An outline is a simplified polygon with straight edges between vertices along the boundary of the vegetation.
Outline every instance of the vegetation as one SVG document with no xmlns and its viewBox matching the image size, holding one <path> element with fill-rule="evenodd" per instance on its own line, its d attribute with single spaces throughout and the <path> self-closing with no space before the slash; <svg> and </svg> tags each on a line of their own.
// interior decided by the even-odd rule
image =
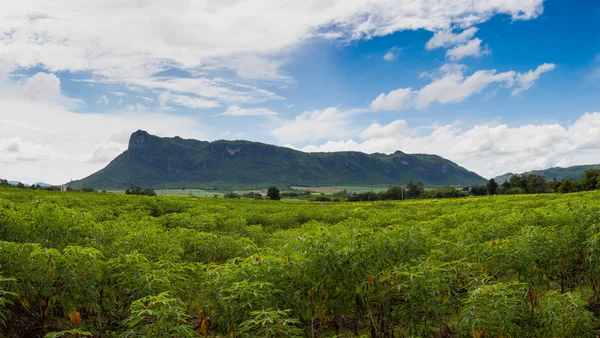
<svg viewBox="0 0 600 338">
<path fill-rule="evenodd" d="M 129 149 L 117 157 L 105 168 L 80 181 L 74 181 L 70 185 L 76 187 L 82 186 L 108 190 L 127 188 L 130 183 L 156 189 L 165 187 L 212 190 L 227 190 L 263 188 L 273 185 L 283 187 L 305 184 L 324 186 L 346 185 L 369 186 L 405 183 L 411 180 L 420 181 L 429 186 L 442 186 L 459 182 L 464 185 L 485 184 L 485 179 L 439 156 L 431 155 L 395 153 L 390 155 L 378 154 L 369 155 L 357 152 L 307 153 L 283 147 L 247 141 L 225 141 L 205 142 L 178 138 L 161 138 L 138 130 L 130 136 Z"/>
<path fill-rule="evenodd" d="M 267 192 L 267 196 L 272 200 L 280 200 L 280 192 L 278 188 L 274 186 L 272 186 L 268 188 Z"/>
<path fill-rule="evenodd" d="M 299 203 L 271 200 L 174 198 L 90 193 L 64 193 L 26 189 L 0 188 L 0 326 L 5 337 L 77 337 L 89 335 L 97 337 L 352 337 L 594 337 L 599 327 L 597 314 L 600 304 L 600 195 L 598 191 L 568 194 L 518 195 L 455 199 L 439 199 L 360 203 Z"/>
<path fill-rule="evenodd" d="M 130 195 L 138 195 L 153 196 L 157 196 L 156 192 L 152 189 L 150 188 L 146 188 L 144 189 L 136 185 L 132 184 L 131 184 L 127 190 L 126 189 L 125 194 Z M 84 191 L 88 192 L 92 192 L 95 190 L 91 189 L 84 190 Z"/>
<path fill-rule="evenodd" d="M 524 174 L 531 174 L 545 177 L 548 180 L 556 179 L 559 181 L 563 181 L 569 179 L 578 179 L 582 173 L 590 169 L 600 169 L 600 164 L 596 164 L 592 165 L 580 165 L 563 168 L 559 167 L 555 167 L 541 170 L 533 170 Z M 511 177 L 517 175 L 512 173 L 506 173 L 506 174 L 495 177 L 495 181 L 500 183 L 509 180 Z"/>
</svg>

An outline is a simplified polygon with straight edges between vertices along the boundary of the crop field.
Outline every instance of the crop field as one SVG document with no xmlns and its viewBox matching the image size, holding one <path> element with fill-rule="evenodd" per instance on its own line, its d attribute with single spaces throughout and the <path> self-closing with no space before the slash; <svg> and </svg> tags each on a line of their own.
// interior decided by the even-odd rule
<svg viewBox="0 0 600 338">
<path fill-rule="evenodd" d="M 95 193 L 64 193 L 0 188 L 0 336 L 13 337 L 347 337 L 595 337 L 600 325 L 600 192 L 384 202 L 326 203 L 175 197 L 153 197 Z"/>
<path fill-rule="evenodd" d="M 180 196 L 189 197 L 214 197 L 216 194 L 219 198 L 223 196 L 223 193 L 221 192 L 207 190 L 195 189 L 159 189 L 155 191 L 158 196 L 177 196 L 182 197 Z"/>
<path fill-rule="evenodd" d="M 384 191 L 389 187 L 371 187 L 349 186 L 343 186 L 327 187 L 329 186 L 321 187 L 317 187 L 295 186 L 289 187 L 294 190 L 307 191 L 318 193 L 324 193 L 329 194 L 342 192 L 344 190 L 349 191 L 347 192 L 362 193 L 371 191 L 374 192 L 379 192 Z"/>
</svg>

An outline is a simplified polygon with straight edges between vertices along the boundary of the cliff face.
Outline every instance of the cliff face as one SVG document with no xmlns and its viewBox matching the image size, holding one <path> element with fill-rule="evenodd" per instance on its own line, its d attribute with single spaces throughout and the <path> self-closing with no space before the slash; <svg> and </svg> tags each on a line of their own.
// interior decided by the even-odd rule
<svg viewBox="0 0 600 338">
<path fill-rule="evenodd" d="M 246 189 L 254 187 L 266 187 L 273 184 L 281 186 L 297 185 L 310 186 L 381 186 L 397 184 L 406 184 L 409 180 L 422 181 L 428 186 L 481 184 L 486 181 L 480 176 L 461 167 L 450 161 L 435 155 L 412 155 L 398 151 L 391 155 L 379 154 L 366 154 L 357 152 L 305 153 L 287 148 L 249 141 L 221 141 L 208 142 L 178 138 L 159 138 L 139 129 L 131 135 L 127 151 L 117 157 L 105 168 L 81 181 L 81 185 L 101 189 L 122 189 L 133 183 L 146 187 L 162 187 L 165 183 L 172 187 L 214 189 Z"/>
<path fill-rule="evenodd" d="M 128 148 L 129 151 L 136 149 L 140 149 L 144 147 L 144 145 L 149 138 L 151 136 L 145 131 L 139 130 L 135 132 L 130 136 L 130 138 Z"/>
</svg>

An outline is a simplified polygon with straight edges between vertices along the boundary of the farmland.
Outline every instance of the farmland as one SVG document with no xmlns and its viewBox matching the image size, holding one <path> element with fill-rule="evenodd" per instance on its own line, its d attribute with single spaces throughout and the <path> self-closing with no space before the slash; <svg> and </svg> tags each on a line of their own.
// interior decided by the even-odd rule
<svg viewBox="0 0 600 338">
<path fill-rule="evenodd" d="M 6 337 L 74 337 L 90 335 L 97 337 L 341 337 L 596 337 L 600 304 L 600 192 L 435 199 L 388 202 L 324 203 L 179 197 L 152 197 L 94 193 L 65 193 L 0 188 L 0 324 Z"/>
</svg>

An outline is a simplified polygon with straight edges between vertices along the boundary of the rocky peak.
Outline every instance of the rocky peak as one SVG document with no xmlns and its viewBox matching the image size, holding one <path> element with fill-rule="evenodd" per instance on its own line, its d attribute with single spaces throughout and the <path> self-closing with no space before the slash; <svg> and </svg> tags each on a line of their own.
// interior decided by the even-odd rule
<svg viewBox="0 0 600 338">
<path fill-rule="evenodd" d="M 139 149 L 143 148 L 145 143 L 148 141 L 150 135 L 145 131 L 141 130 L 138 130 L 132 134 L 129 141 L 128 150 Z"/>
</svg>

